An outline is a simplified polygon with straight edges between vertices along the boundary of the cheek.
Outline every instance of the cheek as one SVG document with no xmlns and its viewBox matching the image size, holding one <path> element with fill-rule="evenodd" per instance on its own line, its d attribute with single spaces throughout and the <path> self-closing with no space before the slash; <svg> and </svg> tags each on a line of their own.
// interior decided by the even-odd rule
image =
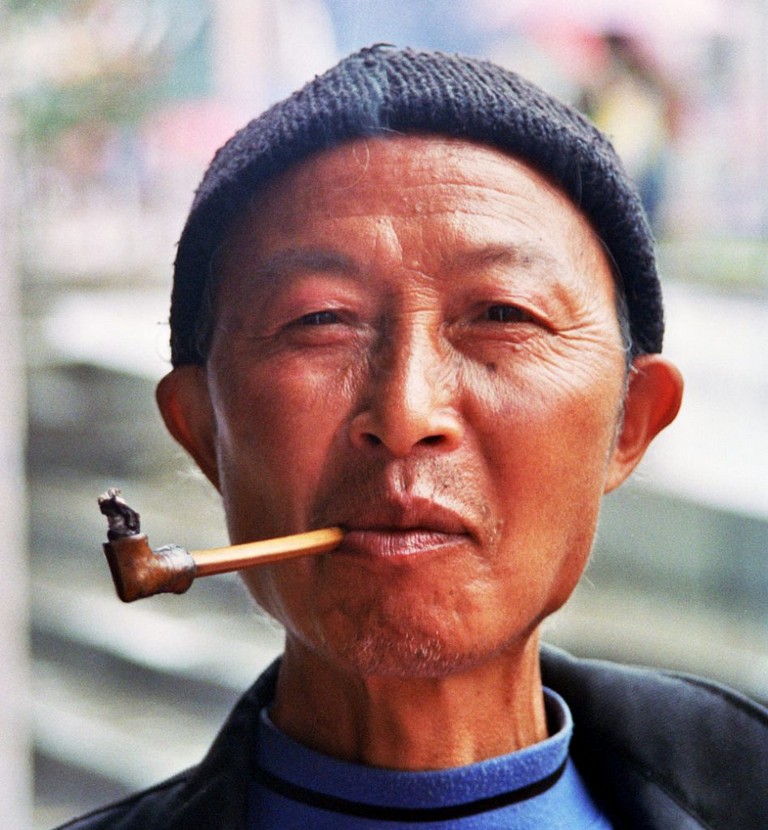
<svg viewBox="0 0 768 830">
<path fill-rule="evenodd" d="M 305 374 L 251 373 L 230 370 L 216 375 L 224 380 L 213 387 L 214 410 L 216 414 L 218 455 L 222 492 L 233 542 L 305 530 L 311 515 L 312 502 L 325 468 L 344 432 L 347 403 L 343 384 L 335 384 Z"/>
<path fill-rule="evenodd" d="M 510 568 L 534 591 L 554 592 L 555 603 L 562 601 L 575 584 L 589 554 L 601 504 L 608 459 L 613 442 L 621 393 L 621 382 L 608 373 L 602 379 L 574 373 L 528 381 L 521 373 L 496 387 L 494 398 L 496 404 L 485 419 L 481 436 L 484 457 L 489 460 L 503 539 L 502 548 L 508 551 Z"/>
<path fill-rule="evenodd" d="M 474 397 L 470 416 L 484 445 L 484 456 L 507 470 L 511 479 L 530 476 L 540 482 L 545 491 L 555 481 L 583 483 L 584 477 L 603 472 L 613 443 L 620 407 L 622 388 L 620 371 L 611 365 L 586 371 L 578 365 L 551 366 L 542 361 L 533 367 L 513 367 L 513 371 L 485 378 L 483 394 Z"/>
</svg>

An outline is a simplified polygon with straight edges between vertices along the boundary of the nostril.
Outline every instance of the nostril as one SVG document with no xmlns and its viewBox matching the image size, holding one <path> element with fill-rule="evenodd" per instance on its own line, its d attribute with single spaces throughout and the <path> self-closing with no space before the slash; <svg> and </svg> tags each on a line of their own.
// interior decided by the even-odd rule
<svg viewBox="0 0 768 830">
<path fill-rule="evenodd" d="M 437 446 L 441 444 L 445 441 L 445 436 L 438 434 L 426 436 L 418 441 L 417 443 L 423 446 Z M 377 447 L 383 445 L 383 441 L 380 437 L 373 433 L 365 432 L 362 437 L 366 445 L 370 447 Z"/>
<path fill-rule="evenodd" d="M 413 451 L 446 452 L 455 448 L 461 440 L 462 428 L 458 414 L 450 411 L 433 408 L 425 412 L 420 412 L 414 408 L 409 409 L 402 407 L 398 412 L 393 404 L 388 410 L 379 412 L 369 408 L 356 415 L 349 425 L 348 435 L 353 446 L 359 450 L 378 453 L 384 448 L 396 458 L 404 457 Z"/>
</svg>

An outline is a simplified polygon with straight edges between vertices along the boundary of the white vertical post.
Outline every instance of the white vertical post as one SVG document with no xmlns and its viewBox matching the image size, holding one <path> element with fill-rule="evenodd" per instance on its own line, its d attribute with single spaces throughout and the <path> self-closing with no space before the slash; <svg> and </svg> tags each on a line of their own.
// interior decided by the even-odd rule
<svg viewBox="0 0 768 830">
<path fill-rule="evenodd" d="M 28 592 L 24 471 L 24 450 L 26 429 L 23 362 L 21 343 L 21 310 L 17 267 L 16 200 L 17 192 L 13 178 L 13 139 L 9 116 L 7 58 L 0 58 L 0 511 L 4 542 L 0 547 L 0 824 L 9 830 L 28 830 L 31 826 L 31 772 L 29 731 L 28 618 Z M 0 0 L 0 33 L 7 30 L 3 25 L 6 5 Z M 0 56 L 7 55 L 9 50 L 0 48 Z"/>
</svg>

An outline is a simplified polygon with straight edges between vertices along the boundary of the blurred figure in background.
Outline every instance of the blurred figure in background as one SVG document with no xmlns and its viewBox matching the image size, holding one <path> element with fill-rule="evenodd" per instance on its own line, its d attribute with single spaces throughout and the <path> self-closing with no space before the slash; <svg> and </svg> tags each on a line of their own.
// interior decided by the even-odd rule
<svg viewBox="0 0 768 830">
<path fill-rule="evenodd" d="M 658 233 L 663 219 L 659 211 L 665 194 L 668 149 L 676 134 L 680 103 L 674 88 L 654 62 L 637 38 L 625 33 L 606 33 L 600 37 L 602 65 L 590 74 L 590 83 L 584 90 L 578 105 L 613 142 L 639 192 L 653 229 Z"/>
</svg>

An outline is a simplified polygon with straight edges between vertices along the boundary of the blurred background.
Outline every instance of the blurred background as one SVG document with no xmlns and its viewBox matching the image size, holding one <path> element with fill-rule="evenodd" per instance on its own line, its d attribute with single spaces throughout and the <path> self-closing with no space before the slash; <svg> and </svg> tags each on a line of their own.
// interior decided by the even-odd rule
<svg viewBox="0 0 768 830">
<path fill-rule="evenodd" d="M 125 607 L 115 598 L 100 547 L 106 529 L 95 496 L 115 485 L 138 510 L 154 546 L 173 541 L 193 548 L 226 543 L 216 496 L 164 433 L 153 403 L 153 385 L 167 369 L 167 312 L 174 248 L 195 187 L 213 152 L 237 127 L 354 48 L 380 42 L 474 53 L 516 69 L 584 110 L 612 135 L 640 189 L 657 233 L 668 308 L 667 354 L 683 369 L 688 384 L 683 414 L 661 438 L 630 484 L 607 500 L 593 561 L 571 604 L 549 625 L 548 638 L 578 653 L 670 667 L 718 678 L 762 700 L 768 699 L 768 195 L 768 2 L 764 0 L 535 0 L 3 0 L 0 21 L 0 500 L 6 536 L 0 551 L 0 811 L 4 828 L 43 828 L 198 761 L 231 703 L 280 648 L 281 632 L 253 610 L 235 576 L 200 581 L 183 597 L 161 597 Z"/>
</svg>

